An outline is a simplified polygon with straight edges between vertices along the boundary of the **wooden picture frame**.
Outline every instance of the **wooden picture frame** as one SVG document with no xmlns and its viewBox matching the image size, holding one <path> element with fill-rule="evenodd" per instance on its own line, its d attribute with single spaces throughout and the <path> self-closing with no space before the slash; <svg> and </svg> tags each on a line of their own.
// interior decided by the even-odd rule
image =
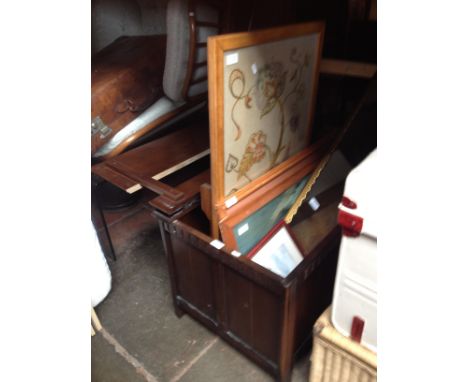
<svg viewBox="0 0 468 382">
<path fill-rule="evenodd" d="M 247 255 L 248 258 L 265 268 L 278 275 L 285 278 L 300 264 L 304 257 L 304 253 L 292 230 L 282 219 L 268 233 Z"/>
<path fill-rule="evenodd" d="M 310 142 L 311 128 L 315 105 L 324 32 L 324 22 L 312 22 L 258 31 L 215 36 L 208 38 L 208 65 L 212 201 L 212 235 L 217 238 L 219 217 L 217 209 L 223 206 L 228 208 L 303 159 L 308 155 L 304 150 Z"/>
<path fill-rule="evenodd" d="M 228 210 L 220 208 L 221 217 L 219 225 L 223 241 L 229 250 L 235 250 L 245 256 L 268 232 L 275 225 L 284 218 L 302 190 L 314 169 L 319 162 L 324 150 L 326 150 L 326 145 L 316 145 L 321 148 L 312 146 L 308 149 L 309 155 L 299 162 L 237 203 Z M 315 148 L 317 150 L 309 150 Z"/>
</svg>

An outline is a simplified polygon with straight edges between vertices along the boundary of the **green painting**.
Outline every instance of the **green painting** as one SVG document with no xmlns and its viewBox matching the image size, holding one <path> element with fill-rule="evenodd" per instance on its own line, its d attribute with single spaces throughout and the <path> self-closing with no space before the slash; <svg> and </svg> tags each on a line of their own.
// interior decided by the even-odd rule
<svg viewBox="0 0 468 382">
<path fill-rule="evenodd" d="M 309 174 L 299 182 L 288 189 L 251 215 L 242 221 L 234 227 L 234 235 L 239 251 L 242 255 L 246 255 L 278 222 L 284 218 L 292 205 L 304 187 L 309 177 Z"/>
</svg>

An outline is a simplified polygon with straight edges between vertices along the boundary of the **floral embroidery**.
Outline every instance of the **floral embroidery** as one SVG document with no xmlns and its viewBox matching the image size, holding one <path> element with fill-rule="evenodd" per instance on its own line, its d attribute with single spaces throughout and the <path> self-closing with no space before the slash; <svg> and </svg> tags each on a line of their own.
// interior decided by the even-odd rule
<svg viewBox="0 0 468 382">
<path fill-rule="evenodd" d="M 269 113 L 274 108 L 277 101 L 281 96 L 285 88 L 286 76 L 287 71 L 284 71 L 283 66 L 279 61 L 267 64 L 258 71 L 256 84 L 255 85 L 255 98 L 257 107 L 261 112 L 260 118 Z"/>
<path fill-rule="evenodd" d="M 238 178 L 239 180 L 242 176 L 246 176 L 247 173 L 254 164 L 261 161 L 265 157 L 267 149 L 269 149 L 266 143 L 266 134 L 261 131 L 252 134 L 250 138 L 241 161 L 238 173 Z"/>
<path fill-rule="evenodd" d="M 252 153 L 254 162 L 258 162 L 262 160 L 264 158 L 266 150 L 266 135 L 262 131 L 258 131 L 258 132 L 251 135 L 246 151 Z"/>
<path fill-rule="evenodd" d="M 255 82 L 248 88 L 244 73 L 239 69 L 232 70 L 229 77 L 228 86 L 229 92 L 235 100 L 231 109 L 231 117 L 236 133 L 234 137 L 235 142 L 242 136 L 242 128 L 236 119 L 236 107 L 241 105 L 247 109 L 252 109 L 252 100 L 259 111 L 258 118 L 262 118 L 278 107 L 279 137 L 274 150 L 267 145 L 267 135 L 260 130 L 252 134 L 249 139 L 240 162 L 237 158 L 230 154 L 225 168 L 226 172 L 236 172 L 238 181 L 242 176 L 250 180 L 248 173 L 254 164 L 268 159 L 270 168 L 274 167 L 284 155 L 288 156 L 291 142 L 283 142 L 286 128 L 294 135 L 306 121 L 303 117 L 303 101 L 306 94 L 306 86 L 304 82 L 304 69 L 309 67 L 312 60 L 309 54 L 303 54 L 295 46 L 290 50 L 289 63 L 289 71 L 285 69 L 283 63 L 273 59 L 260 66 L 255 75 Z M 288 83 L 288 92 L 286 89 Z"/>
</svg>

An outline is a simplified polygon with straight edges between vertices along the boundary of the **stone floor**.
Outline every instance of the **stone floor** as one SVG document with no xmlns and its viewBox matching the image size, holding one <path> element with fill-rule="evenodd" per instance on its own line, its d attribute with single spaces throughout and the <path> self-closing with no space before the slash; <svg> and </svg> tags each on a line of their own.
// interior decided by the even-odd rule
<svg viewBox="0 0 468 382">
<path fill-rule="evenodd" d="M 115 249 L 117 261 L 108 261 L 112 275 L 112 289 L 108 297 L 95 309 L 104 328 L 91 339 L 92 353 L 92 382 L 147 382 L 248 381 L 270 381 L 274 379 L 222 340 L 186 315 L 179 319 L 175 316 L 172 306 L 169 277 L 162 243 L 155 219 L 151 216 L 149 211 L 141 204 L 116 212 L 106 212 L 106 218 Z M 308 354 L 296 362 L 293 373 L 293 382 L 308 381 L 309 369 Z"/>
</svg>

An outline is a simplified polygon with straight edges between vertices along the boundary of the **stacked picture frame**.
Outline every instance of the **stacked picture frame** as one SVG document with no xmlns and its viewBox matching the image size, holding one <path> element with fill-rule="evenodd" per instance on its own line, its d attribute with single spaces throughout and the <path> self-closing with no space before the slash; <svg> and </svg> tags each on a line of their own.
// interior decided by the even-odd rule
<svg viewBox="0 0 468 382">
<path fill-rule="evenodd" d="M 211 233 L 213 237 L 222 239 L 229 249 L 245 255 L 272 229 L 283 219 L 303 189 L 327 142 L 323 139 L 319 144 L 311 145 L 311 137 L 325 24 L 321 21 L 254 32 L 215 36 L 208 39 L 210 141 L 211 155 Z"/>
</svg>

